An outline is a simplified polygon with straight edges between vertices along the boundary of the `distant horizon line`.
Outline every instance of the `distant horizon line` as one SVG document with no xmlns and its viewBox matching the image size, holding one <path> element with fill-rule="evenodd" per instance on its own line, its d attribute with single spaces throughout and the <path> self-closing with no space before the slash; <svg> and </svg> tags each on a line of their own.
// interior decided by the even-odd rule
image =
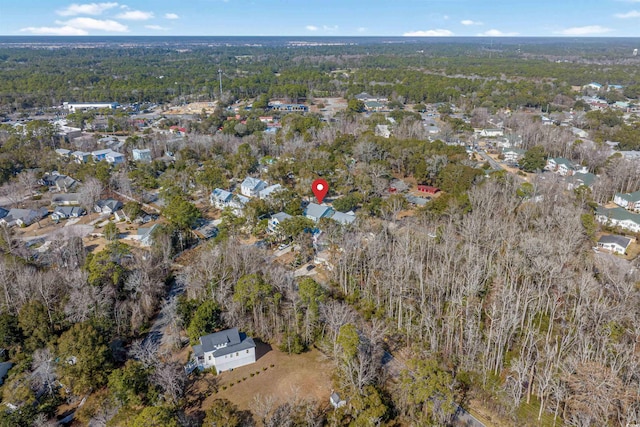
<svg viewBox="0 0 640 427">
<path fill-rule="evenodd" d="M 116 38 L 144 37 L 151 38 L 186 37 L 226 37 L 277 38 L 331 38 L 335 39 L 344 38 L 387 38 L 410 39 L 452 39 L 469 38 L 480 39 L 484 38 L 501 39 L 544 38 L 575 39 L 640 39 L 640 36 L 616 36 L 612 35 L 602 36 L 595 35 L 587 36 L 565 35 L 558 34 L 554 35 L 523 35 L 501 36 L 477 35 L 428 36 L 381 35 L 274 35 L 162 35 L 158 34 L 150 35 L 129 35 L 125 34 L 111 35 L 107 34 L 99 35 L 57 35 L 35 34 L 22 34 L 18 35 L 14 34 L 0 34 L 1 38 L 59 38 L 63 39 L 68 38 L 97 38 L 101 37 Z"/>
</svg>

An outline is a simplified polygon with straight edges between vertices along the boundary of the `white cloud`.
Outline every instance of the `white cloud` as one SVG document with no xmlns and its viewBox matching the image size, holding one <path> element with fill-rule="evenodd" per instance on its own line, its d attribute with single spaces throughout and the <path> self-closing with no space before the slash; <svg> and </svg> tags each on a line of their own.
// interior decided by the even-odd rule
<svg viewBox="0 0 640 427">
<path fill-rule="evenodd" d="M 412 31 L 404 33 L 403 36 L 410 37 L 443 37 L 452 36 L 455 34 L 449 30 L 443 29 L 435 29 L 433 30 L 428 30 Z"/>
<path fill-rule="evenodd" d="M 483 23 L 478 21 L 468 20 L 470 19 L 465 19 L 460 22 L 461 24 L 466 26 L 479 25 L 483 25 Z"/>
<path fill-rule="evenodd" d="M 365 27 L 358 27 L 357 30 L 359 33 L 363 33 L 367 31 L 367 28 Z"/>
<path fill-rule="evenodd" d="M 163 27 L 159 25 L 146 25 L 145 28 L 153 30 L 164 31 L 164 30 L 168 30 L 170 28 Z"/>
<path fill-rule="evenodd" d="M 318 27 L 313 25 L 308 25 L 304 28 L 306 28 L 306 30 L 311 31 L 317 31 L 318 29 Z"/>
<path fill-rule="evenodd" d="M 486 37 L 504 37 L 515 36 L 519 34 L 516 32 L 503 32 L 499 30 L 495 29 L 490 29 L 490 30 L 477 34 L 477 36 Z"/>
<path fill-rule="evenodd" d="M 69 26 L 63 26 L 61 27 L 29 27 L 20 29 L 20 32 L 25 32 L 38 35 L 46 35 L 69 36 L 76 36 L 87 35 L 88 33 L 87 31 Z"/>
<path fill-rule="evenodd" d="M 573 27 L 562 30 L 555 33 L 557 34 L 566 35 L 579 36 L 597 34 L 603 34 L 612 31 L 612 29 L 608 28 L 598 25 L 590 25 L 592 26 Z"/>
<path fill-rule="evenodd" d="M 100 15 L 105 11 L 118 6 L 118 3 L 114 2 L 103 2 L 105 3 L 71 4 L 66 8 L 55 12 L 59 15 L 64 16 L 89 15 Z"/>
<path fill-rule="evenodd" d="M 322 30 L 330 32 L 337 31 L 339 27 L 337 25 L 331 26 L 323 25 Z"/>
<path fill-rule="evenodd" d="M 136 10 L 130 10 L 120 14 L 116 18 L 127 20 L 142 21 L 152 19 L 154 16 L 153 12 L 148 12 Z"/>
<path fill-rule="evenodd" d="M 626 13 L 619 13 L 614 15 L 615 17 L 623 19 L 632 18 L 640 18 L 640 11 L 633 10 Z"/>
<path fill-rule="evenodd" d="M 108 32 L 128 32 L 129 30 L 127 26 L 113 20 L 100 20 L 92 18 L 82 17 L 77 18 L 64 22 L 57 21 L 56 24 L 72 27 L 77 29 L 98 30 Z"/>
<path fill-rule="evenodd" d="M 179 15 L 178 15 L 174 13 L 166 13 L 165 16 L 166 19 L 173 20 L 179 19 Z"/>
</svg>

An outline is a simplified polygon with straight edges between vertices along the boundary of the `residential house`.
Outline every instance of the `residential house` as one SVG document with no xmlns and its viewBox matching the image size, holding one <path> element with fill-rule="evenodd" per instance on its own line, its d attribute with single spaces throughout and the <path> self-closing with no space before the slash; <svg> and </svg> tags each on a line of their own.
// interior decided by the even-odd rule
<svg viewBox="0 0 640 427">
<path fill-rule="evenodd" d="M 627 249 L 631 243 L 630 239 L 621 236 L 615 235 L 603 235 L 597 242 L 598 247 L 611 252 L 623 255 L 625 254 Z"/>
<path fill-rule="evenodd" d="M 423 185 L 421 184 L 417 186 L 418 191 L 426 193 L 431 195 L 435 195 L 437 193 L 441 191 L 439 188 L 427 185 Z"/>
<path fill-rule="evenodd" d="M 337 211 L 335 211 L 333 215 L 330 218 L 335 221 L 343 225 L 347 225 L 351 224 L 355 221 L 356 217 L 354 213 L 350 211 L 350 212 L 345 213 Z"/>
<path fill-rule="evenodd" d="M 484 137 L 500 137 L 504 136 L 504 131 L 501 129 L 494 128 L 492 129 L 483 129 L 479 131 L 479 136 Z"/>
<path fill-rule="evenodd" d="M 71 150 L 59 148 L 54 151 L 60 156 L 64 158 L 68 158 L 71 154 Z"/>
<path fill-rule="evenodd" d="M 502 150 L 502 154 L 506 163 L 511 164 L 517 164 L 524 156 L 526 152 L 525 150 L 516 148 L 505 148 Z"/>
<path fill-rule="evenodd" d="M 111 214 L 122 208 L 123 204 L 119 201 L 114 199 L 103 199 L 98 201 L 94 207 L 94 211 L 98 213 Z"/>
<path fill-rule="evenodd" d="M 375 128 L 374 132 L 376 136 L 380 136 L 385 138 L 389 138 L 391 135 L 391 131 L 389 127 L 389 125 L 381 125 L 379 124 L 375 126 Z"/>
<path fill-rule="evenodd" d="M 86 212 L 83 208 L 79 207 L 63 206 L 56 207 L 50 217 L 55 221 L 59 221 L 60 219 L 73 218 L 77 218 L 86 214 Z"/>
<path fill-rule="evenodd" d="M 10 209 L 7 214 L 4 218 L 0 219 L 0 224 L 2 224 L 10 227 L 16 225 L 21 227 L 24 226 L 28 226 L 36 222 L 45 217 L 50 212 L 45 208 L 35 210 L 27 209 Z"/>
<path fill-rule="evenodd" d="M 91 153 L 87 152 L 79 151 L 74 151 L 71 155 L 72 158 L 75 162 L 80 164 L 87 163 L 91 157 Z"/>
<path fill-rule="evenodd" d="M 204 336 L 199 338 L 200 344 L 193 346 L 193 357 L 192 364 L 201 370 L 211 368 L 215 368 L 218 373 L 224 372 L 250 364 L 255 363 L 256 359 L 255 351 L 256 347 L 254 340 L 243 333 L 239 333 L 238 328 L 232 328 Z"/>
<path fill-rule="evenodd" d="M 364 102 L 365 110 L 371 112 L 378 112 L 382 111 L 386 108 L 385 104 L 382 103 L 378 101 L 366 101 L 368 102 Z"/>
<path fill-rule="evenodd" d="M 58 191 L 62 191 L 66 192 L 74 188 L 77 184 L 76 180 L 68 176 L 60 174 L 56 171 L 49 173 L 45 173 L 43 177 L 39 180 L 39 184 L 49 187 L 50 189 L 54 189 Z"/>
<path fill-rule="evenodd" d="M 583 89 L 588 89 L 595 90 L 599 91 L 602 87 L 602 85 L 596 82 L 592 82 L 583 86 Z"/>
<path fill-rule="evenodd" d="M 277 232 L 278 228 L 282 222 L 288 219 L 292 218 L 292 216 L 284 212 L 279 212 L 279 213 L 271 215 L 270 219 L 267 226 L 267 230 L 272 233 L 273 233 Z"/>
<path fill-rule="evenodd" d="M 372 96 L 366 92 L 361 93 L 354 96 L 355 99 L 366 103 L 366 102 L 370 102 L 374 101 L 379 102 L 387 102 L 388 100 L 387 98 L 383 97 Z"/>
<path fill-rule="evenodd" d="M 217 188 L 213 190 L 213 191 L 210 197 L 210 201 L 213 206 L 219 209 L 223 209 L 229 207 L 232 209 L 235 215 L 241 215 L 245 205 L 250 199 L 244 196 L 240 195 L 235 195 L 225 190 Z"/>
<path fill-rule="evenodd" d="M 278 191 L 282 189 L 282 186 L 279 184 L 276 184 L 269 186 L 260 191 L 259 190 L 258 197 L 261 199 L 268 199 L 273 193 Z"/>
<path fill-rule="evenodd" d="M 120 164 L 125 162 L 125 157 L 123 154 L 113 151 L 112 151 L 106 155 L 105 158 L 106 161 L 111 164 Z"/>
<path fill-rule="evenodd" d="M 581 186 L 586 186 L 584 187 L 592 188 L 596 180 L 597 176 L 591 173 L 576 172 L 573 175 L 566 177 L 567 186 L 568 190 L 572 190 L 577 188 Z"/>
<path fill-rule="evenodd" d="M 210 201 L 213 206 L 219 209 L 223 209 L 228 206 L 231 202 L 233 195 L 231 192 L 217 188 L 212 191 L 210 197 Z"/>
<path fill-rule="evenodd" d="M 617 205 L 626 209 L 633 211 L 640 211 L 640 190 L 632 193 L 616 193 L 614 196 L 613 202 Z"/>
<path fill-rule="evenodd" d="M 241 194 L 247 197 L 254 197 L 258 196 L 258 193 L 263 190 L 267 187 L 267 183 L 257 178 L 247 177 L 241 184 L 241 191 L 240 189 Z"/>
<path fill-rule="evenodd" d="M 406 191 L 410 189 L 409 185 L 403 181 L 398 179 L 395 179 L 390 182 L 388 192 L 392 194 L 405 192 Z"/>
<path fill-rule="evenodd" d="M 92 158 L 93 156 L 94 161 L 98 162 L 106 159 L 107 154 L 111 153 L 112 149 L 104 149 L 100 150 L 96 150 L 92 152 L 91 151 Z"/>
<path fill-rule="evenodd" d="M 430 198 L 426 198 L 418 197 L 408 194 L 404 196 L 406 197 L 405 198 L 408 202 L 417 206 L 424 206 L 431 200 Z"/>
<path fill-rule="evenodd" d="M 545 169 L 550 171 L 555 172 L 562 176 L 566 176 L 574 174 L 575 169 L 574 165 L 568 159 L 560 157 L 556 158 L 551 158 L 551 157 L 547 159 L 547 163 Z"/>
<path fill-rule="evenodd" d="M 622 91 L 624 88 L 624 86 L 615 84 L 608 84 L 607 87 L 607 91 L 615 90 L 616 91 Z"/>
<path fill-rule="evenodd" d="M 316 204 L 317 203 L 309 203 L 304 212 L 304 215 L 315 222 L 317 222 L 322 218 L 326 218 L 331 217 L 334 211 L 329 206 Z"/>
<path fill-rule="evenodd" d="M 56 194 L 52 196 L 52 205 L 57 206 L 61 205 L 63 206 L 76 205 L 80 205 L 80 193 L 64 193 L 60 194 Z"/>
<path fill-rule="evenodd" d="M 150 227 L 142 227 L 138 228 L 137 233 L 137 237 L 140 242 L 142 246 L 146 246 L 148 247 L 152 245 L 153 241 L 153 234 L 156 229 L 159 225 L 155 224 Z"/>
<path fill-rule="evenodd" d="M 597 222 L 606 225 L 620 228 L 634 232 L 640 232 L 640 214 L 631 213 L 622 207 L 608 209 L 604 208 L 597 208 L 595 213 Z"/>
<path fill-rule="evenodd" d="M 9 211 L 1 207 L 0 208 L 0 219 L 4 218 L 5 217 L 9 214 Z"/>
<path fill-rule="evenodd" d="M 149 149 L 133 149 L 132 152 L 132 156 L 134 161 L 145 162 L 151 162 L 152 160 L 151 150 Z"/>
</svg>

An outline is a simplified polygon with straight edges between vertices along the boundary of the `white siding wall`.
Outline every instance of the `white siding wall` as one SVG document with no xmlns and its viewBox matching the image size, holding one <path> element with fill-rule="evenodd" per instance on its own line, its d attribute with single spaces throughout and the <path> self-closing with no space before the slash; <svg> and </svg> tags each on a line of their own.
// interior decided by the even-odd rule
<svg viewBox="0 0 640 427">
<path fill-rule="evenodd" d="M 222 372 L 250 364 L 255 363 L 256 359 L 255 354 L 255 348 L 252 348 L 248 350 L 243 350 L 239 352 L 230 354 L 225 356 L 217 357 L 215 361 L 216 370 L 219 372 Z M 206 359 L 205 363 L 209 362 Z"/>
</svg>

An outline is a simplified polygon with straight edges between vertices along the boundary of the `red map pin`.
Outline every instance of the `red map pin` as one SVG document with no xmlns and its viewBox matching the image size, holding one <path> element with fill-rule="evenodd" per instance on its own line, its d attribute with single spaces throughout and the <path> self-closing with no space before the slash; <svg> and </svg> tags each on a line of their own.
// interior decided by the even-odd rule
<svg viewBox="0 0 640 427">
<path fill-rule="evenodd" d="M 315 196 L 318 201 L 318 203 L 322 203 L 323 200 L 327 193 L 329 189 L 328 183 L 325 180 L 321 179 L 317 179 L 313 181 L 312 186 L 312 190 Z"/>
</svg>

